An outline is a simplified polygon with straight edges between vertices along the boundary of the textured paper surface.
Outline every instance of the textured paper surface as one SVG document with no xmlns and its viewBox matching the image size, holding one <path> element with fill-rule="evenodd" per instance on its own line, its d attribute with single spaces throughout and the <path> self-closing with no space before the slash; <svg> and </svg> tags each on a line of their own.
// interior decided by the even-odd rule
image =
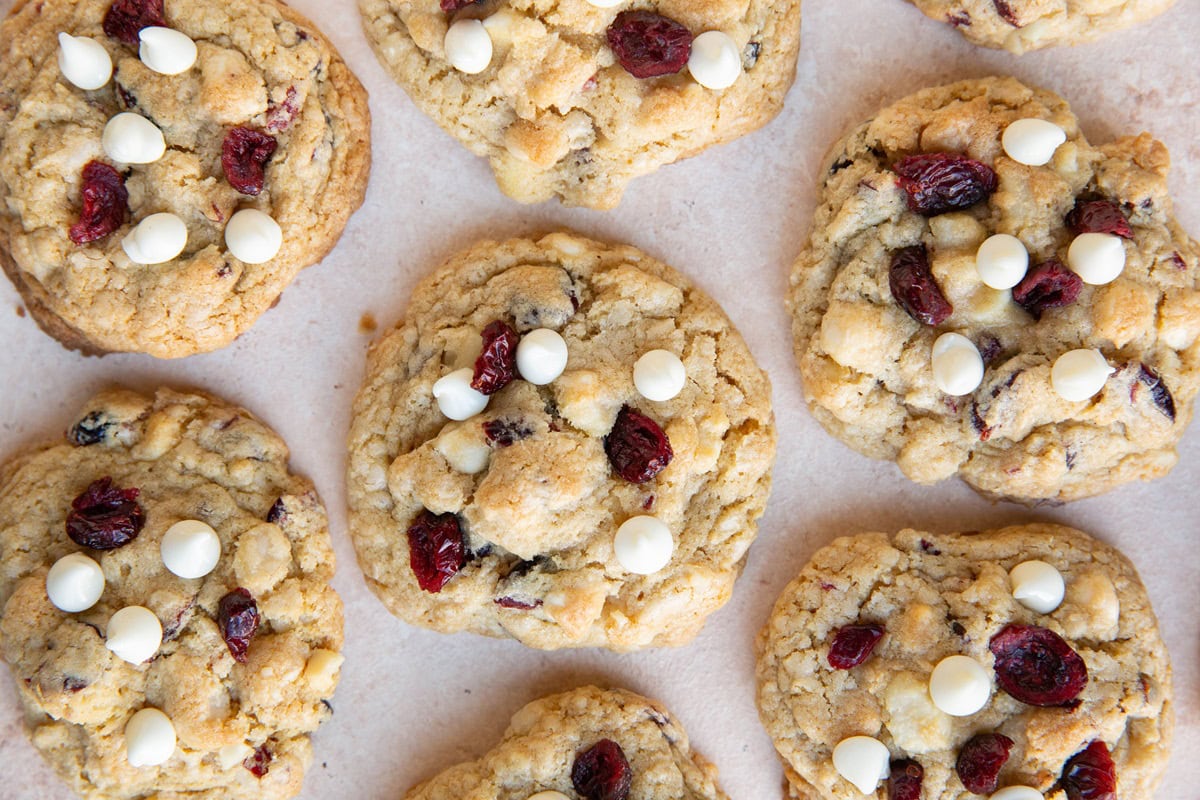
<svg viewBox="0 0 1200 800">
<path fill-rule="evenodd" d="M 948 532 L 1040 519 L 1073 524 L 1125 549 L 1147 582 L 1175 664 L 1176 751 L 1158 798 L 1196 798 L 1200 781 L 1200 593 L 1196 486 L 1200 479 L 1200 430 L 1192 429 L 1180 448 L 1181 464 L 1168 478 L 1061 508 L 1033 511 L 981 499 L 957 481 L 926 489 L 907 482 L 893 465 L 861 458 L 825 434 L 804 410 L 782 298 L 790 263 L 808 234 L 822 155 L 845 130 L 917 88 L 962 78 L 1007 73 L 1058 91 L 1070 101 L 1093 142 L 1148 129 L 1167 143 L 1175 160 L 1171 179 L 1179 219 L 1195 235 L 1200 234 L 1200 76 L 1194 46 L 1200 38 L 1200 0 L 1182 0 L 1165 17 L 1090 45 L 1017 57 L 973 47 L 900 0 L 808 0 L 799 73 L 782 116 L 757 134 L 636 181 L 618 211 L 605 213 L 565 209 L 555 203 L 523 208 L 499 195 L 487 168 L 417 111 L 379 66 L 364 41 L 352 0 L 297 0 L 293 3 L 330 36 L 370 91 L 374 125 L 374 165 L 366 205 L 352 220 L 339 246 L 323 263 L 305 272 L 252 330 L 225 351 L 168 363 L 141 356 L 83 358 L 66 351 L 18 314 L 19 298 L 6 281 L 0 291 L 0 458 L 61 433 L 73 411 L 95 390 L 117 381 L 148 390 L 160 383 L 203 387 L 244 405 L 278 430 L 292 447 L 294 468 L 311 476 L 328 504 L 340 567 L 334 584 L 346 602 L 346 661 L 332 719 L 315 737 L 315 757 L 303 798 L 397 798 L 413 784 L 492 747 L 519 706 L 541 695 L 587 682 L 621 685 L 663 700 L 684 722 L 696 748 L 719 766 L 727 793 L 742 800 L 780 798 L 782 773 L 754 706 L 753 642 L 778 593 L 816 549 L 839 534 L 909 526 Z M 772 377 L 780 445 L 773 497 L 733 599 L 687 649 L 620 656 L 604 652 L 535 653 L 509 641 L 441 635 L 406 626 L 390 616 L 363 584 L 346 531 L 343 442 L 370 335 L 359 328 L 366 311 L 388 328 L 399 319 L 414 282 L 474 238 L 539 233 L 566 226 L 592 236 L 635 244 L 687 273 L 721 302 Z M 71 797 L 27 743 L 7 671 L 0 667 L 0 795 L 15 800 L 57 800 Z"/>
</svg>

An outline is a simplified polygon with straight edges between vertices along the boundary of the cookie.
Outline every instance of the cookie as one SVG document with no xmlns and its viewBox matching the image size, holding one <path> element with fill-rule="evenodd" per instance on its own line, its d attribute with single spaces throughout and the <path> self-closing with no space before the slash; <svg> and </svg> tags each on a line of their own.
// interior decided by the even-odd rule
<svg viewBox="0 0 1200 800">
<path fill-rule="evenodd" d="M 691 750 L 686 731 L 660 703 L 621 689 L 606 690 L 590 686 L 536 700 L 515 713 L 500 743 L 476 761 L 459 764 L 407 792 L 404 800 L 454 800 L 465 797 L 512 798 L 516 800 L 561 800 L 565 798 L 627 798 L 637 800 L 728 800 L 717 784 L 717 769 Z"/>
<path fill-rule="evenodd" d="M 1200 248 L 1176 223 L 1167 189 L 1168 152 L 1147 133 L 1092 146 L 1063 99 L 1009 78 L 964 81 L 919 92 L 885 109 L 839 142 L 829 157 L 811 239 L 793 267 L 789 297 L 796 352 L 809 405 L 816 419 L 834 435 L 866 456 L 895 460 L 910 479 L 928 484 L 956 475 L 984 494 L 1027 502 L 1066 501 L 1101 493 L 1126 482 L 1161 477 L 1177 462 L 1176 447 L 1191 417 L 1200 376 L 1200 293 L 1197 282 Z"/>
<path fill-rule="evenodd" d="M 631 179 L 762 127 L 777 115 L 794 78 L 800 35 L 800 1 L 730 0 L 697 3 L 680 0 L 628 3 L 617 0 L 418 0 L 359 0 L 366 34 L 382 63 L 418 106 L 473 153 L 488 158 L 501 191 L 520 202 L 535 203 L 557 197 L 567 204 L 603 209 L 615 207 Z"/>
<path fill-rule="evenodd" d="M 131 350 L 171 359 L 228 345 L 274 303 L 299 270 L 320 260 L 333 246 L 364 195 L 370 159 L 367 94 L 328 41 L 307 20 L 276 0 L 236 2 L 161 0 L 44 0 L 19 3 L 0 29 L 0 262 L 38 324 L 67 347 L 91 354 Z"/>
<path fill-rule="evenodd" d="M 1079 531 L 1058 525 L 1032 524 L 979 533 L 938 535 L 911 530 L 844 537 L 821 549 L 782 594 L 758 640 L 758 700 L 761 717 L 785 765 L 792 796 L 809 800 L 849 800 L 865 796 L 905 800 L 964 800 L 981 795 L 1012 800 L 1093 797 L 1151 798 L 1166 765 L 1173 728 L 1171 669 L 1148 597 L 1133 566 L 1121 553 Z"/>
<path fill-rule="evenodd" d="M 1175 0 L 1057 0 L 909 0 L 928 16 L 952 26 L 973 43 L 993 48 L 1001 48 L 1017 54 L 1046 47 L 1078 44 L 1090 41 L 1110 32 L 1131 26 L 1161 14 L 1172 6 Z"/>
<path fill-rule="evenodd" d="M 392 612 L 406 621 L 442 631 L 510 636 L 539 649 L 601 645 L 616 650 L 687 643 L 697 634 L 707 616 L 728 601 L 767 499 L 776 442 L 768 380 L 718 305 L 673 269 L 636 250 L 557 233 L 535 241 L 480 242 L 452 259 L 416 287 L 405 320 L 371 347 L 364 385 L 355 400 L 349 444 L 348 484 L 351 534 L 368 585 Z"/>
<path fill-rule="evenodd" d="M 0 652 L 14 678 L 33 744 L 63 780 L 84 798 L 288 798 L 298 793 L 312 753 L 308 735 L 333 712 L 330 703 L 342 660 L 342 604 L 330 585 L 334 561 L 324 508 L 309 480 L 288 473 L 288 450 L 279 437 L 247 412 L 208 395 L 162 390 L 152 398 L 124 390 L 105 391 L 86 403 L 62 442 L 17 456 L 0 469 Z"/>
</svg>

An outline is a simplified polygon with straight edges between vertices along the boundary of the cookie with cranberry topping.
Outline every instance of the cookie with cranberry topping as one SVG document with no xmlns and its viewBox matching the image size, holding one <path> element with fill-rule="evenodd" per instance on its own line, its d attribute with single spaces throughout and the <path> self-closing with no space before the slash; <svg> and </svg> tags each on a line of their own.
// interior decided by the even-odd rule
<svg viewBox="0 0 1200 800">
<path fill-rule="evenodd" d="M 300 271 L 328 254 L 364 195 L 370 158 L 367 94 L 328 40 L 309 21 L 276 0 L 229 3 L 205 0 L 42 0 L 19 3 L 0 29 L 0 91 L 7 99 L 0 107 L 0 261 L 38 324 L 68 347 L 90 354 L 130 350 L 170 358 L 220 349 L 251 327 Z M 96 89 L 84 90 L 71 81 L 75 68 L 60 68 L 60 34 L 74 35 L 78 68 L 111 62 L 111 77 Z M 154 254 L 124 244 L 141 223 L 160 214 L 173 215 L 171 245 Z M 169 38 L 153 52 L 138 44 L 138 32 L 147 24 Z M 186 65 L 190 46 L 195 60 L 179 74 L 162 73 Z M 166 150 L 152 146 L 159 136 Z"/>
<path fill-rule="evenodd" d="M 367 583 L 392 613 L 409 622 L 438 630 L 513 637 L 537 649 L 600 646 L 622 651 L 689 642 L 707 617 L 729 599 L 764 509 L 776 447 L 769 381 L 718 304 L 676 271 L 632 247 L 609 245 L 557 232 L 538 240 L 482 241 L 451 259 L 416 287 L 404 320 L 370 348 L 366 380 L 355 401 L 349 444 L 348 484 L 351 534 Z"/>
<path fill-rule="evenodd" d="M 384 66 L 420 108 L 473 153 L 489 160 L 501 191 L 520 202 L 535 203 L 558 197 L 564 204 L 604 209 L 615 207 L 632 179 L 760 128 L 778 114 L 795 75 L 800 36 L 800 0 L 713 0 L 701 4 L 684 0 L 659 0 L 649 3 L 536 0 L 483 0 L 474 3 L 449 0 L 358 0 L 367 37 Z"/>
<path fill-rule="evenodd" d="M 1175 220 L 1167 184 L 1168 152 L 1147 133 L 1092 146 L 1064 99 L 1009 78 L 987 78 L 927 89 L 888 107 L 836 144 L 825 165 L 823 190 L 810 240 L 793 267 L 789 295 L 796 354 L 810 410 L 827 430 L 862 454 L 896 461 L 908 478 L 930 484 L 956 475 L 983 494 L 1029 503 L 1064 501 L 1095 495 L 1130 481 L 1157 479 L 1172 468 L 1200 383 L 1200 248 Z"/>
<path fill-rule="evenodd" d="M 34 747 L 75 791 L 85 798 L 138 798 L 161 794 L 202 798 L 288 798 L 298 793 L 313 752 L 308 736 L 332 714 L 329 702 L 339 678 L 343 637 L 342 603 L 329 584 L 335 565 L 324 508 L 309 480 L 289 473 L 287 448 L 278 436 L 246 411 L 209 395 L 160 390 L 153 397 L 123 390 L 104 391 L 87 402 L 69 426 L 66 440 L 23 453 L 0 467 L 0 652 L 12 675 Z M 72 587 L 52 573 L 66 556 L 91 558 L 104 578 L 98 600 L 82 611 L 61 611 L 58 589 Z M 147 756 L 163 740 L 139 734 L 130 719 L 148 708 L 164 713 L 176 736 L 176 747 Z M 199 556 L 208 544 L 214 546 L 215 564 Z M 121 621 L 141 614 L 137 625 Z"/>
<path fill-rule="evenodd" d="M 904 796 L 932 800 L 967 800 L 1008 787 L 1027 786 L 1049 800 L 1065 800 L 1087 780 L 1115 781 L 1121 798 L 1151 798 L 1167 764 L 1173 729 L 1172 670 L 1147 593 L 1130 561 L 1119 551 L 1079 531 L 1059 525 L 1031 524 L 978 533 L 940 535 L 911 530 L 841 537 L 819 551 L 781 595 L 757 642 L 758 703 L 761 717 L 783 761 L 792 797 L 808 800 L 848 800 L 886 796 L 887 773 L 919 784 L 919 791 Z M 878 625 L 885 631 L 873 650 L 857 664 L 835 666 L 829 657 L 844 632 L 866 624 Z M 834 749 L 851 737 L 870 737 L 880 745 L 876 774 L 834 759 Z M 944 680 L 943 663 L 953 668 L 973 661 L 981 708 L 955 708 L 955 691 L 971 681 Z M 878 781 L 879 792 L 856 789 L 846 775 Z"/>
<path fill-rule="evenodd" d="M 604 689 L 588 686 L 533 701 L 515 713 L 500 743 L 476 760 L 459 764 L 408 791 L 403 800 L 445 800 L 467 796 L 551 800 L 562 797 L 619 800 L 630 798 L 655 798 L 659 800 L 728 800 L 717 783 L 717 769 L 692 749 L 686 732 L 676 718 L 658 702 L 622 689 Z"/>
</svg>

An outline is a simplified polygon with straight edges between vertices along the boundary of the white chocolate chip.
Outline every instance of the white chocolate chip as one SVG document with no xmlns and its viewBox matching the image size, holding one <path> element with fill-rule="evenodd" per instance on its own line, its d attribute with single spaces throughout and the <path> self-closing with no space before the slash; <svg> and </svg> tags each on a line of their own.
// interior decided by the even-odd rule
<svg viewBox="0 0 1200 800">
<path fill-rule="evenodd" d="M 1001 290 L 1010 289 L 1018 284 L 1025 277 L 1029 263 L 1029 254 L 1021 240 L 1008 234 L 996 234 L 984 241 L 977 251 L 976 266 L 981 281 L 990 288 Z"/>
<path fill-rule="evenodd" d="M 712 30 L 702 33 L 694 39 L 688 63 L 688 69 L 692 76 L 700 85 L 713 90 L 723 90 L 733 85 L 742 73 L 742 60 L 736 44 L 730 36 L 721 31 Z"/>
<path fill-rule="evenodd" d="M 1053 566 L 1041 560 L 1030 560 L 1017 565 L 1009 572 L 1013 598 L 1033 611 L 1043 614 L 1049 614 L 1059 607 L 1065 595 L 1065 583 L 1061 573 Z"/>
<path fill-rule="evenodd" d="M 1012 786 L 1003 788 L 989 796 L 989 800 L 1044 800 L 1043 794 L 1036 789 L 1026 786 Z"/>
<path fill-rule="evenodd" d="M 1051 386 L 1059 396 L 1068 401 L 1077 402 L 1088 400 L 1103 389 L 1109 375 L 1115 372 L 1098 350 L 1078 349 L 1062 354 L 1055 362 L 1051 371 Z"/>
<path fill-rule="evenodd" d="M 1070 267 L 1087 285 L 1105 285 L 1112 282 L 1123 272 L 1126 262 L 1126 251 L 1121 238 L 1113 234 L 1101 233 L 1085 233 L 1075 237 L 1068 250 L 1068 262 Z"/>
<path fill-rule="evenodd" d="M 493 54 L 493 45 L 490 35 L 482 22 L 476 19 L 461 19 L 452 24 L 445 35 L 444 46 L 447 61 L 456 69 L 466 74 L 477 74 L 483 72 L 490 65 Z"/>
<path fill-rule="evenodd" d="M 686 369 L 679 357 L 667 350 L 657 349 L 643 354 L 634 365 L 633 376 L 635 388 L 646 399 L 654 401 L 665 401 L 673 399 L 681 392 L 686 383 Z"/>
<path fill-rule="evenodd" d="M 281 228 L 271 216 L 257 209 L 247 208 L 238 211 L 230 218 L 226 226 L 224 236 L 226 245 L 233 256 L 246 264 L 261 264 L 269 261 L 277 255 L 282 246 L 283 238 Z"/>
<path fill-rule="evenodd" d="M 470 385 L 473 378 L 473 369 L 464 368 L 448 374 L 433 384 L 432 393 L 442 414 L 450 419 L 460 421 L 467 420 L 485 410 L 490 398 L 474 389 Z"/>
<path fill-rule="evenodd" d="M 106 154 L 115 161 L 127 164 L 146 164 L 156 162 L 164 155 L 166 146 L 162 131 L 144 116 L 131 112 L 121 112 L 112 117 L 105 126 L 101 139 L 102 146 Z"/>
<path fill-rule="evenodd" d="M 201 578 L 211 573 L 218 563 L 221 552 L 221 542 L 215 531 L 206 523 L 196 520 L 183 520 L 172 525 L 165 533 L 160 546 L 161 557 L 168 570 L 179 577 L 187 579 Z"/>
<path fill-rule="evenodd" d="M 129 606 L 119 610 L 110 617 L 106 631 L 106 647 L 120 658 L 131 664 L 138 665 L 148 660 L 156 654 L 162 641 L 163 631 L 158 617 L 149 609 L 142 606 Z"/>
<path fill-rule="evenodd" d="M 965 717 L 976 713 L 986 705 L 991 695 L 992 683 L 989 674 L 979 662 L 967 656 L 954 655 L 942 659 L 932 671 L 929 682 L 930 695 L 935 705 L 946 714 L 957 717 Z"/>
<path fill-rule="evenodd" d="M 889 775 L 890 754 L 886 746 L 874 738 L 866 736 L 853 736 L 839 742 L 833 750 L 832 757 L 834 767 L 841 776 L 852 784 L 864 795 L 874 795 L 879 783 Z"/>
<path fill-rule="evenodd" d="M 97 41 L 87 37 L 75 37 L 63 32 L 58 35 L 60 46 L 58 57 L 58 64 L 63 75 L 70 83 L 83 90 L 93 90 L 101 88 L 107 84 L 111 76 L 113 67 L 111 58 L 104 46 Z"/>
<path fill-rule="evenodd" d="M 218 762 L 222 770 L 228 770 L 236 766 L 240 766 L 254 751 L 250 746 L 244 743 L 222 746 L 218 752 Z"/>
<path fill-rule="evenodd" d="M 323 694 L 331 692 L 334 686 L 337 674 L 345 659 L 340 653 L 325 649 L 316 649 L 309 655 L 303 675 L 303 679 L 316 691 Z"/>
<path fill-rule="evenodd" d="M 984 366 L 982 358 L 976 346 L 966 337 L 956 333 L 944 333 L 936 340 L 932 348 L 931 361 L 934 382 L 942 392 L 952 396 L 961 396 L 970 394 L 981 384 L 984 374 Z"/>
<path fill-rule="evenodd" d="M 121 240 L 122 248 L 130 260 L 136 264 L 151 265 L 167 262 L 178 256 L 186 246 L 188 235 L 187 227 L 182 220 L 174 214 L 164 212 L 150 215 L 144 219 Z"/>
<path fill-rule="evenodd" d="M 446 426 L 434 441 L 433 447 L 455 471 L 466 474 L 477 474 L 488 468 L 493 449 L 488 446 L 478 425 L 465 425 L 463 426 Z"/>
<path fill-rule="evenodd" d="M 176 75 L 186 71 L 194 65 L 197 57 L 197 47 L 194 41 L 185 34 L 172 28 L 152 26 L 141 29 L 138 34 L 140 42 L 139 57 L 148 68 L 157 73 L 167 75 Z"/>
<path fill-rule="evenodd" d="M 566 796 L 559 792 L 552 790 L 538 792 L 529 796 L 526 800 L 571 800 Z M 601 5 L 595 0 L 588 0 L 595 5 Z M 615 1 L 620 2 L 620 0 Z"/>
<path fill-rule="evenodd" d="M 46 583 L 47 596 L 52 604 L 64 612 L 73 613 L 85 611 L 95 605 L 99 600 L 105 588 L 105 579 L 102 569 L 96 561 L 81 553 L 73 553 L 57 560 L 47 574 Z"/>
<path fill-rule="evenodd" d="M 134 714 L 126 725 L 124 731 L 127 759 L 131 766 L 136 767 L 161 765 L 170 759 L 176 748 L 176 734 L 173 724 L 166 714 L 155 708 L 143 708 Z"/>
<path fill-rule="evenodd" d="M 1002 145 L 1007 155 L 1019 163 L 1030 166 L 1042 166 L 1050 162 L 1059 146 L 1066 142 L 1067 136 L 1060 126 L 1045 120 L 1029 118 L 1019 120 L 1007 126 L 1002 136 Z"/>
<path fill-rule="evenodd" d="M 517 368 L 522 379 L 537 386 L 547 385 L 561 376 L 568 362 L 568 349 L 564 338 L 553 329 L 539 328 L 526 333 L 521 339 L 517 347 L 516 358 Z"/>
<path fill-rule="evenodd" d="M 642 515 L 627 519 L 619 528 L 614 539 L 614 548 L 617 559 L 621 566 L 630 572 L 642 575 L 653 574 L 664 568 L 670 561 L 674 548 L 674 541 L 670 530 L 666 524 L 652 516 Z"/>
</svg>

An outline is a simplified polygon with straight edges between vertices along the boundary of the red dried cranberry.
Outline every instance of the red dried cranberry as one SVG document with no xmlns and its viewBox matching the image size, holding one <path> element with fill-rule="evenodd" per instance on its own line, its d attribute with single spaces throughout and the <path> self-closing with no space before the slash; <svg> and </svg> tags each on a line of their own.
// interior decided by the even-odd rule
<svg viewBox="0 0 1200 800">
<path fill-rule="evenodd" d="M 103 29 L 105 34 L 124 43 L 134 45 L 139 43 L 138 33 L 145 27 L 166 27 L 163 0 L 115 0 L 103 19 Z"/>
<path fill-rule="evenodd" d="M 682 24 L 670 18 L 648 11 L 621 11 L 607 30 L 608 42 L 619 62 L 629 73 L 638 78 L 648 78 L 678 73 L 686 65 L 690 57 L 693 37 L 690 31 Z"/>
<path fill-rule="evenodd" d="M 72 510 L 66 518 L 66 533 L 77 544 L 97 550 L 112 550 L 128 544 L 137 537 L 144 524 L 144 511 L 136 501 L 140 493 L 137 488 L 124 489 L 114 486 L 110 477 L 105 477 L 91 483 L 81 494 L 72 501 Z"/>
<path fill-rule="evenodd" d="M 1019 18 L 1009 4 L 1008 0 L 992 0 L 998 14 L 1007 22 L 1015 27 L 1022 27 Z"/>
<path fill-rule="evenodd" d="M 1138 381 L 1150 389 L 1152 398 L 1155 405 L 1170 421 L 1174 422 L 1176 417 L 1176 408 L 1173 396 L 1159 374 L 1142 362 L 1139 369 Z"/>
<path fill-rule="evenodd" d="M 243 766 L 257 778 L 261 778 L 268 773 L 270 763 L 273 759 L 273 754 L 265 743 L 254 750 L 255 751 L 243 761 Z"/>
<path fill-rule="evenodd" d="M 240 663 L 245 663 L 250 642 L 259 627 L 260 617 L 255 600 L 249 591 L 243 588 L 238 588 L 224 595 L 219 601 L 217 621 L 223 637 L 232 656 Z"/>
<path fill-rule="evenodd" d="M 924 772 L 923 767 L 916 761 L 912 759 L 902 759 L 891 762 L 889 775 L 887 783 L 887 794 L 888 800 L 920 800 Z"/>
<path fill-rule="evenodd" d="M 960 751 L 956 764 L 956 771 L 965 788 L 974 794 L 990 794 L 996 790 L 1000 771 L 1007 761 L 1014 743 L 1009 737 L 996 733 L 978 734 L 966 742 Z"/>
<path fill-rule="evenodd" d="M 1019 701 L 1036 706 L 1061 706 L 1069 704 L 1082 692 L 1088 681 L 1087 668 L 1081 657 L 1057 634 L 1047 629 L 1035 626 L 1009 624 L 992 638 L 988 646 L 995 657 L 995 671 L 1000 688 Z"/>
<path fill-rule="evenodd" d="M 889 275 L 889 285 L 894 299 L 913 319 L 931 326 L 939 325 L 951 315 L 953 308 L 940 289 L 930 268 L 926 247 L 922 244 L 901 249 L 892 254 Z"/>
<path fill-rule="evenodd" d="M 492 601 L 501 608 L 520 610 L 533 610 L 543 605 L 543 599 L 535 599 L 531 601 L 523 600 L 518 598 L 505 596 L 505 597 L 496 598 Z"/>
<path fill-rule="evenodd" d="M 441 0 L 440 5 L 441 9 L 447 13 L 453 13 L 471 5 L 482 3 L 484 0 Z"/>
<path fill-rule="evenodd" d="M 1062 785 L 1066 792 L 1068 800 L 1117 800 L 1115 766 L 1107 747 L 1100 739 L 1092 742 L 1083 750 L 1070 758 L 1065 765 L 1062 776 Z"/>
<path fill-rule="evenodd" d="M 1069 269 L 1058 260 L 1053 258 L 1029 271 L 1025 276 L 1012 290 L 1013 299 L 1036 319 L 1040 320 L 1043 313 L 1048 309 L 1063 307 L 1075 302 L 1083 288 L 1083 282 L 1079 275 Z"/>
<path fill-rule="evenodd" d="M 490 443 L 498 447 L 508 447 L 516 442 L 530 437 L 533 433 L 531 426 L 526 422 L 519 420 L 495 419 L 483 422 L 483 427 L 486 437 Z"/>
<path fill-rule="evenodd" d="M 627 405 L 618 412 L 613 428 L 604 439 L 604 448 L 614 472 L 627 481 L 639 484 L 649 481 L 669 465 L 673 457 L 673 451 L 665 433 L 655 421 Z"/>
<path fill-rule="evenodd" d="M 82 208 L 79 220 L 69 229 L 69 238 L 76 244 L 84 244 L 106 237 L 122 225 L 126 220 L 128 195 L 124 177 L 111 166 L 100 161 L 91 161 L 82 169 L 82 184 L 81 188 Z"/>
<path fill-rule="evenodd" d="M 836 669 L 847 670 L 863 663 L 871 654 L 885 632 L 885 628 L 879 624 L 868 623 L 843 626 L 836 632 L 827 657 L 830 666 Z"/>
<path fill-rule="evenodd" d="M 410 565 L 421 589 L 431 593 L 439 593 L 450 579 L 454 577 L 466 564 L 466 544 L 456 515 L 448 513 L 436 515 L 426 509 L 421 512 L 409 527 L 407 533 L 410 551 Z"/>
<path fill-rule="evenodd" d="M 512 327 L 497 319 L 485 327 L 482 333 L 483 349 L 475 364 L 471 387 L 483 394 L 490 395 L 497 392 L 513 380 L 516 374 L 516 352 L 519 341 L 519 336 Z"/>
<path fill-rule="evenodd" d="M 1085 233 L 1106 233 L 1129 239 L 1134 236 L 1127 217 L 1119 204 L 1111 200 L 1093 200 L 1089 201 L 1079 200 L 1064 221 L 1074 234 L 1079 235 Z"/>
<path fill-rule="evenodd" d="M 970 207 L 986 199 L 997 189 L 998 181 L 996 174 L 989 166 L 959 154 L 949 153 L 934 153 L 906 157 L 893 167 L 899 177 L 899 185 L 907 194 L 908 205 L 913 212 L 930 217 Z"/>
<path fill-rule="evenodd" d="M 227 180 L 234 189 L 243 194 L 255 196 L 261 192 L 264 184 L 264 167 L 277 148 L 277 142 L 275 138 L 261 131 L 243 127 L 236 127 L 229 130 L 223 142 L 221 163 Z"/>
<path fill-rule="evenodd" d="M 590 748 L 576 755 L 571 774 L 573 786 L 578 794 L 585 800 L 626 800 L 630 791 L 632 779 L 632 771 L 623 750 L 617 743 L 609 739 L 602 739 Z"/>
</svg>

